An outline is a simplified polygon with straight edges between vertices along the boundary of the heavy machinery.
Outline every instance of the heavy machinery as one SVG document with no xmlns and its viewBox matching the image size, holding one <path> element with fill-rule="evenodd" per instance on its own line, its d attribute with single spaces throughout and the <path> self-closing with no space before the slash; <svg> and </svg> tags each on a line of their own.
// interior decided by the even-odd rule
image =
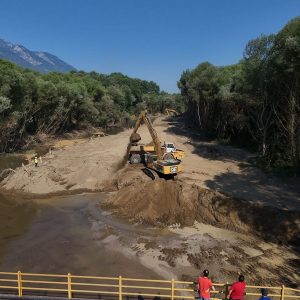
<svg viewBox="0 0 300 300">
<path fill-rule="evenodd" d="M 176 116 L 176 117 L 180 115 L 176 110 L 167 108 L 166 107 L 165 112 L 168 116 Z"/>
<path fill-rule="evenodd" d="M 180 160 L 185 157 L 185 153 L 183 150 L 177 149 L 174 143 L 170 142 L 164 142 L 164 143 L 161 147 L 161 148 L 163 155 L 163 160 L 173 159 L 177 159 Z M 155 148 L 153 144 L 154 143 L 147 145 L 143 145 L 143 151 L 155 155 Z"/>
<path fill-rule="evenodd" d="M 143 162 L 147 168 L 145 173 L 150 174 L 151 170 L 153 170 L 162 175 L 169 175 L 173 176 L 182 171 L 182 164 L 180 159 L 185 156 L 184 151 L 177 149 L 173 143 L 166 142 L 162 145 L 155 130 L 149 117 L 146 111 L 140 113 L 138 118 L 133 131 L 130 137 L 130 142 L 128 152 L 128 156 L 130 163 L 134 164 Z M 141 137 L 137 132 L 142 123 L 146 125 L 152 138 L 152 141 L 150 145 L 139 144 Z"/>
</svg>

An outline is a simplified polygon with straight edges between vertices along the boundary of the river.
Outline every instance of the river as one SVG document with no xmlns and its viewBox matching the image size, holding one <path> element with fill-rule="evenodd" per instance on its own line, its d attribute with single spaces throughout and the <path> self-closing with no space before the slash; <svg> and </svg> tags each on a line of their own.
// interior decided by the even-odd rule
<svg viewBox="0 0 300 300">
<path fill-rule="evenodd" d="M 98 203 L 105 195 L 101 194 L 81 194 L 83 195 L 62 196 L 49 199 L 35 199 L 34 201 L 36 212 L 35 216 L 25 233 L 8 242 L 6 254 L 3 257 L 0 269 L 12 271 L 22 270 L 28 272 L 45 273 L 60 273 L 64 274 L 70 272 L 74 274 L 87 275 L 115 276 L 120 274 L 131 277 L 157 277 L 157 274 L 142 266 L 137 259 L 130 259 L 121 253 L 120 249 L 113 249 L 113 239 L 104 239 L 111 234 L 112 227 L 126 229 L 126 225 L 116 221 L 96 207 Z"/>
<path fill-rule="evenodd" d="M 15 271 L 20 270 L 28 272 L 72 273 L 82 275 L 116 276 L 120 274 L 124 276 L 153 278 L 159 276 L 141 264 L 135 256 L 122 255 L 122 250 L 114 248 L 117 242 L 110 236 L 113 230 L 124 231 L 128 234 L 138 234 L 138 228 L 135 232 L 130 225 L 115 219 L 98 207 L 99 202 L 105 197 L 104 193 L 72 195 L 38 199 L 25 194 L 10 192 L 2 190 L 0 194 L 0 271 Z M 7 168 L 15 168 L 26 162 L 25 156 L 18 155 L 8 155 L 0 157 L 0 171 Z M 119 231 L 114 237 L 122 238 Z"/>
</svg>

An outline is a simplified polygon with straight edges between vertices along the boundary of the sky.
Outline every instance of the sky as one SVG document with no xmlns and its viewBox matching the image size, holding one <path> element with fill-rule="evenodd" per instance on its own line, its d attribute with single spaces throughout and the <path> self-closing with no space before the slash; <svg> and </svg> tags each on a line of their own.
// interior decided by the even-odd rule
<svg viewBox="0 0 300 300">
<path fill-rule="evenodd" d="M 236 63 L 241 59 L 246 43 L 262 34 L 276 33 L 292 18 L 300 15 L 300 0 L 47 0 L 0 0 L 0 37 L 11 42 L 21 44 L 31 50 L 46 51 L 59 57 L 79 70 L 92 71 L 108 74 L 112 72 L 121 72 L 129 76 L 157 82 L 163 91 L 172 92 L 178 92 L 177 82 L 184 70 L 193 68 L 203 61 L 208 61 L 217 65 L 226 65 Z"/>
</svg>

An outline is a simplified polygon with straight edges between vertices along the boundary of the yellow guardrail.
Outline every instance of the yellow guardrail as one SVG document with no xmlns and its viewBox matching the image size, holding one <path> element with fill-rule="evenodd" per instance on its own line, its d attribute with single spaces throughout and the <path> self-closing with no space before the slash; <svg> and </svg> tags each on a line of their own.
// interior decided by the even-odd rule
<svg viewBox="0 0 300 300">
<path fill-rule="evenodd" d="M 68 297 L 68 299 L 81 298 L 88 295 L 88 299 L 99 299 L 99 296 L 114 296 L 120 300 L 123 300 L 125 296 L 137 296 L 159 298 L 167 298 L 172 300 L 179 299 L 193 299 L 197 298 L 193 282 L 180 281 L 174 280 L 156 280 L 120 277 L 81 276 L 69 274 L 64 275 L 58 274 L 47 274 L 25 273 L 19 272 L 0 272 L 0 294 L 12 294 L 19 297 L 26 296 L 37 296 Z M 300 299 L 300 290 L 283 286 L 278 287 L 268 286 L 255 286 L 247 285 L 246 290 L 246 295 L 260 297 L 260 288 L 268 288 L 270 297 L 281 300 L 288 299 Z M 217 290 L 211 293 L 213 294 L 212 300 L 222 299 L 226 299 L 229 290 L 230 284 L 226 283 L 213 283 Z"/>
</svg>

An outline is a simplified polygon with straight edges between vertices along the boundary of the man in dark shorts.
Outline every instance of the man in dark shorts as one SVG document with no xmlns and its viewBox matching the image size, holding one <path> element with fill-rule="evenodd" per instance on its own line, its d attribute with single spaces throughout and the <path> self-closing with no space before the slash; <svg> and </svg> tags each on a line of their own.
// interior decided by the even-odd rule
<svg viewBox="0 0 300 300">
<path fill-rule="evenodd" d="M 228 299 L 237 300 L 243 300 L 244 293 L 246 286 L 246 284 L 244 280 L 244 276 L 243 275 L 239 275 L 238 281 L 232 284 L 229 291 L 229 295 L 227 297 Z"/>
<path fill-rule="evenodd" d="M 212 281 L 208 278 L 209 272 L 206 268 L 203 272 L 203 276 L 200 276 L 198 279 L 197 284 L 198 282 L 199 298 L 201 300 L 210 300 L 210 290 L 215 290 L 214 285 L 213 287 Z"/>
</svg>

